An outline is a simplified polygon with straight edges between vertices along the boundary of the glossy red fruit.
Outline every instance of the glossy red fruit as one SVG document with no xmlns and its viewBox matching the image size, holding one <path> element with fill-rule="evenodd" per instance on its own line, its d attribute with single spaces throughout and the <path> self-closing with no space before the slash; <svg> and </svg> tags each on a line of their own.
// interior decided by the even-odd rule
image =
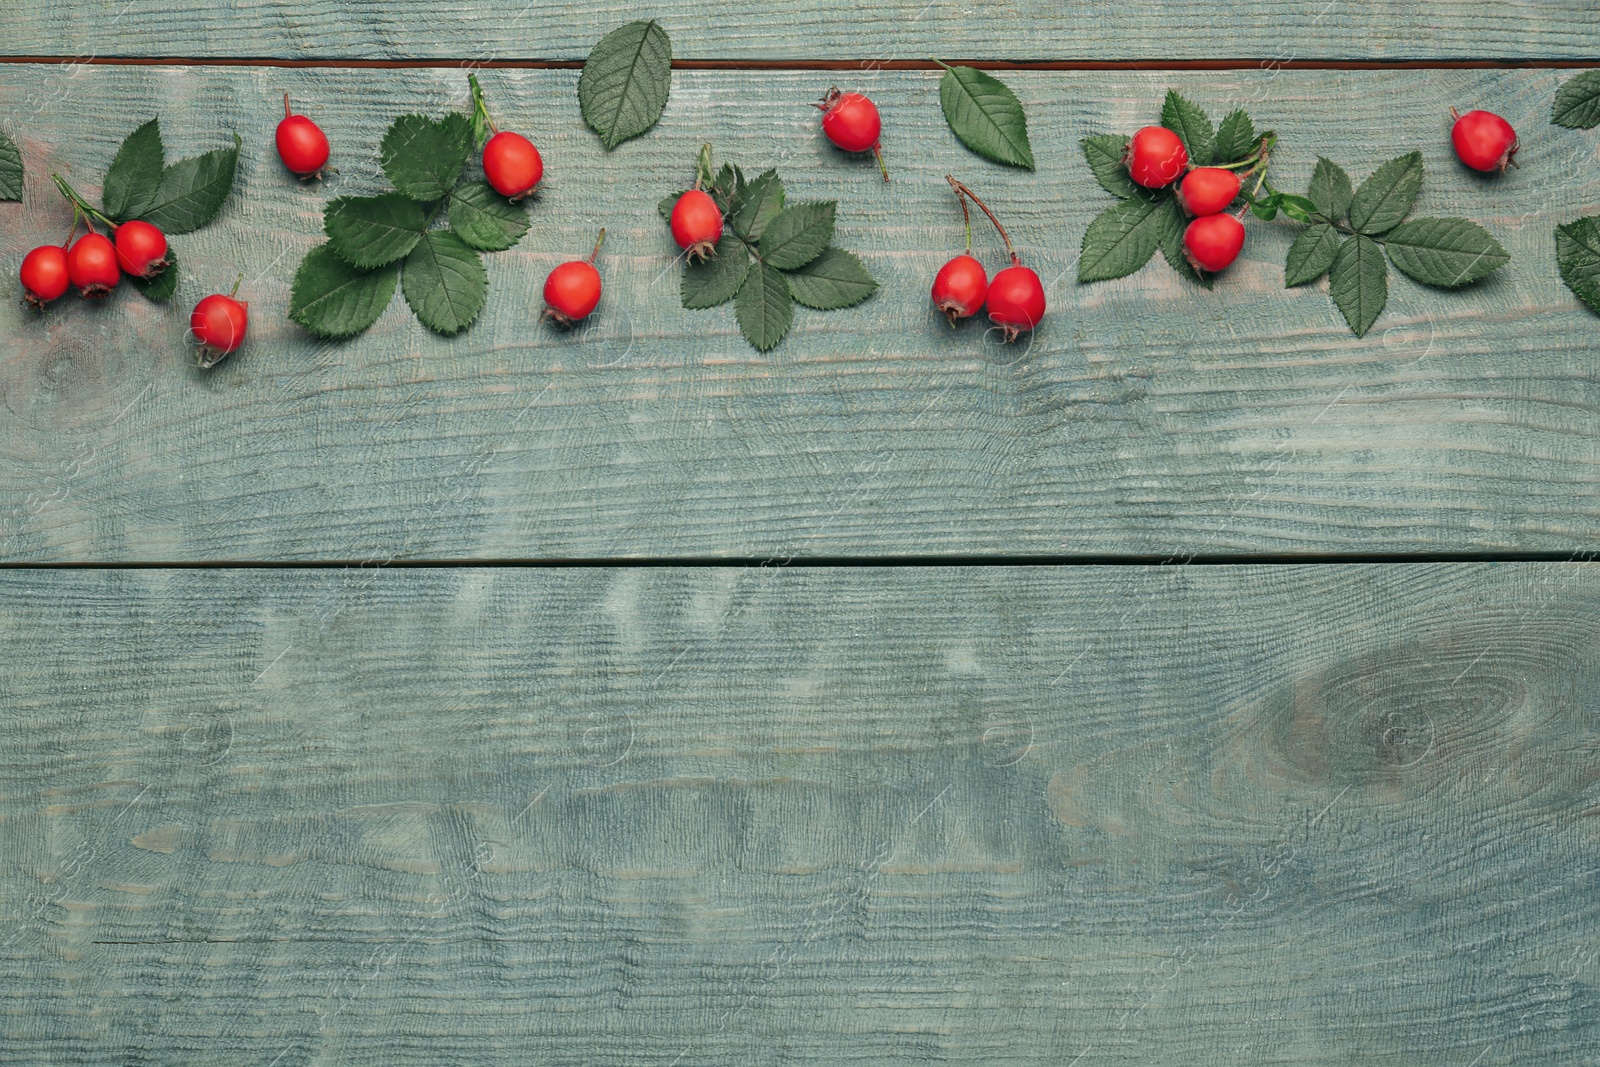
<svg viewBox="0 0 1600 1067">
<path fill-rule="evenodd" d="M 824 133 L 834 145 L 847 152 L 874 152 L 886 182 L 889 177 L 881 155 L 881 119 L 875 104 L 867 97 L 859 93 L 844 92 L 832 87 L 818 106 L 823 112 L 821 123 Z"/>
<path fill-rule="evenodd" d="M 1197 269 L 1212 272 L 1221 271 L 1233 263 L 1241 251 L 1245 238 L 1245 228 L 1240 220 L 1228 214 L 1215 214 L 1194 219 L 1185 230 L 1184 241 L 1187 258 Z"/>
<path fill-rule="evenodd" d="M 488 182 L 497 192 L 514 200 L 520 199 L 535 189 L 543 177 L 542 157 L 535 146 L 525 137 L 510 131 L 500 131 L 490 138 L 483 149 L 482 164 Z"/>
<path fill-rule="evenodd" d="M 1241 180 L 1235 171 L 1220 168 L 1203 167 L 1191 170 L 1184 178 L 1176 194 L 1180 203 L 1188 213 L 1196 217 L 1216 214 L 1225 210 L 1238 196 L 1241 186 Z"/>
<path fill-rule="evenodd" d="M 105 297 L 119 283 L 121 273 L 114 246 L 109 239 L 97 233 L 89 233 L 80 238 L 73 244 L 66 257 L 68 273 L 72 285 L 77 288 L 82 296 L 89 298 Z"/>
<path fill-rule="evenodd" d="M 713 198 L 703 190 L 691 189 L 681 195 L 671 211 L 670 226 L 675 242 L 691 256 L 703 259 L 713 254 L 723 232 L 723 217 Z"/>
<path fill-rule="evenodd" d="M 1014 262 L 1013 265 L 998 272 L 990 282 L 987 295 L 987 303 L 990 320 L 1004 329 L 1006 341 L 1012 341 L 1021 333 L 1033 329 L 1041 321 L 1046 309 L 1044 288 L 1037 274 L 1031 269 Z"/>
<path fill-rule="evenodd" d="M 1135 183 L 1148 188 L 1161 188 L 1170 184 L 1181 176 L 1188 164 L 1188 155 L 1182 140 L 1172 131 L 1160 126 L 1148 126 L 1137 131 L 1130 140 L 1124 158 L 1130 176 Z"/>
<path fill-rule="evenodd" d="M 303 179 L 319 177 L 330 156 L 329 141 L 318 125 L 306 116 L 293 114 L 290 109 L 288 94 L 284 94 L 285 117 L 278 125 L 276 131 L 276 148 L 287 169 Z"/>
<path fill-rule="evenodd" d="M 45 245 L 31 250 L 23 259 L 20 270 L 20 277 L 24 290 L 24 299 L 30 305 L 41 310 L 45 304 L 64 295 L 70 284 L 67 262 L 67 253 L 61 246 Z"/>
<path fill-rule="evenodd" d="M 1486 110 L 1473 110 L 1457 117 L 1452 128 L 1451 136 L 1456 155 L 1466 166 L 1479 171 L 1503 173 L 1513 162 L 1519 143 L 1513 127 L 1502 117 Z"/>
<path fill-rule="evenodd" d="M 945 314 L 952 327 L 960 320 L 973 316 L 982 308 L 989 288 L 987 274 L 981 263 L 970 255 L 964 254 L 953 258 L 943 265 L 937 273 L 932 286 L 932 300 L 937 309 Z"/>
<path fill-rule="evenodd" d="M 606 232 L 602 229 L 589 259 L 562 263 L 553 269 L 547 277 L 543 292 L 546 305 L 545 316 L 563 325 L 569 326 L 585 318 L 595 309 L 602 295 L 602 281 L 593 263 L 599 252 Z"/>
<path fill-rule="evenodd" d="M 202 298 L 191 314 L 190 326 L 196 342 L 213 357 L 202 361 L 204 366 L 209 366 L 238 349 L 245 339 L 248 323 L 247 305 L 229 295 L 215 294 Z"/>
<path fill-rule="evenodd" d="M 115 246 L 118 264 L 123 272 L 141 278 L 149 278 L 158 274 L 170 264 L 167 258 L 168 245 L 166 237 L 158 227 L 140 220 L 133 220 L 119 225 L 115 232 Z"/>
</svg>

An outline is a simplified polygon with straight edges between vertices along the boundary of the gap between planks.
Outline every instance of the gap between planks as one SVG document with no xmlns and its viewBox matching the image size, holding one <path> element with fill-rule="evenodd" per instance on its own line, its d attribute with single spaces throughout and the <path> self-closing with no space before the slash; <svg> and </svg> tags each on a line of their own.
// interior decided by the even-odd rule
<svg viewBox="0 0 1600 1067">
<path fill-rule="evenodd" d="M 1600 68 L 1600 59 L 1529 59 L 1507 58 L 1358 60 L 1306 58 L 1298 59 L 1252 58 L 1248 57 L 1192 60 L 1151 58 L 1127 60 L 975 60 L 956 57 L 945 62 L 992 70 L 1037 71 L 1164 71 L 1297 70 L 1359 71 L 1368 70 L 1579 69 Z M 294 59 L 265 56 L 233 57 L 20 55 L 0 57 L 0 64 L 37 64 L 131 66 L 221 67 L 242 66 L 318 69 L 582 69 L 583 60 L 528 57 L 490 60 L 459 58 L 384 60 L 349 58 Z M 782 59 L 688 59 L 671 61 L 673 70 L 743 71 L 872 70 L 936 71 L 942 68 L 931 59 L 850 59 L 834 60 L 786 58 Z"/>
</svg>

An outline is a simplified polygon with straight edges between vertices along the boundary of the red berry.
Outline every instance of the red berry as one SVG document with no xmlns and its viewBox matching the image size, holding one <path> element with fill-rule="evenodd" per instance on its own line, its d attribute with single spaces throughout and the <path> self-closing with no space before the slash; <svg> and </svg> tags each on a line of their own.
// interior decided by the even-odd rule
<svg viewBox="0 0 1600 1067">
<path fill-rule="evenodd" d="M 1451 136 L 1455 152 L 1466 166 L 1482 172 L 1504 172 L 1512 163 L 1519 144 L 1514 128 L 1502 117 L 1484 110 L 1474 110 L 1459 116 L 1452 127 Z"/>
<path fill-rule="evenodd" d="M 1187 258 L 1197 269 L 1213 272 L 1220 271 L 1232 264 L 1241 251 L 1245 238 L 1245 230 L 1241 221 L 1229 214 L 1214 214 L 1195 219 L 1187 227 L 1184 237 Z"/>
<path fill-rule="evenodd" d="M 987 299 L 990 320 L 1004 328 L 1006 341 L 1012 341 L 1021 333 L 1032 329 L 1041 321 L 1046 309 L 1045 293 L 1038 274 L 1014 261 L 1013 265 L 998 272 L 989 284 Z"/>
<path fill-rule="evenodd" d="M 238 349 L 245 339 L 248 323 L 247 305 L 228 295 L 216 294 L 203 298 L 196 306 L 191 315 L 190 326 L 195 339 L 203 348 L 214 354 L 214 358 L 203 361 L 203 365 L 209 366 Z"/>
<path fill-rule="evenodd" d="M 1219 168 L 1203 167 L 1191 170 L 1184 178 L 1176 194 L 1180 203 L 1189 214 L 1197 217 L 1216 214 L 1225 210 L 1238 196 L 1241 186 L 1241 180 L 1235 171 Z"/>
<path fill-rule="evenodd" d="M 64 294 L 70 286 L 66 252 L 61 246 L 45 245 L 33 249 L 25 256 L 20 269 L 20 279 L 25 291 L 25 300 L 33 307 L 42 309 L 45 303 L 55 300 Z"/>
<path fill-rule="evenodd" d="M 535 146 L 525 137 L 510 131 L 501 131 L 492 136 L 483 149 L 482 164 L 488 182 L 497 192 L 514 200 L 520 199 L 532 191 L 542 179 L 543 173 L 542 157 Z"/>
<path fill-rule="evenodd" d="M 713 254 L 723 231 L 723 217 L 713 198 L 703 190 L 691 189 L 681 195 L 672 210 L 670 224 L 675 242 L 691 256 L 703 259 Z"/>
<path fill-rule="evenodd" d="M 882 161 L 880 140 L 881 120 L 877 108 L 869 98 L 861 94 L 841 91 L 833 87 L 818 106 L 823 112 L 821 123 L 824 133 L 834 145 L 847 152 L 861 152 L 872 151 L 876 155 L 885 180 L 889 179 Z"/>
<path fill-rule="evenodd" d="M 149 278 L 159 273 L 168 266 L 167 254 L 168 246 L 165 236 L 159 228 L 146 222 L 135 220 L 121 224 L 115 231 L 115 246 L 118 263 L 122 271 L 140 278 Z"/>
<path fill-rule="evenodd" d="M 106 296 L 118 283 L 121 275 L 114 246 L 109 239 L 97 233 L 89 233 L 78 239 L 66 255 L 68 274 L 72 285 L 78 288 L 81 296 L 93 298 Z"/>
<path fill-rule="evenodd" d="M 982 308 L 989 288 L 986 272 L 981 263 L 970 255 L 963 254 L 953 258 L 941 267 L 934 280 L 932 288 L 932 300 L 936 307 L 945 314 L 952 327 L 960 320 L 973 316 Z"/>
<path fill-rule="evenodd" d="M 1188 164 L 1188 155 L 1182 140 L 1172 131 L 1160 126 L 1148 126 L 1137 131 L 1130 140 L 1123 160 L 1134 182 L 1148 188 L 1160 188 L 1170 184 L 1181 176 Z"/>
<path fill-rule="evenodd" d="M 315 122 L 305 116 L 290 113 L 288 93 L 284 93 L 285 117 L 278 125 L 276 131 L 276 144 L 279 155 L 288 170 L 302 178 L 320 177 L 322 169 L 328 161 L 330 150 L 328 139 Z"/>
<path fill-rule="evenodd" d="M 545 283 L 543 293 L 546 304 L 545 316 L 567 327 L 585 318 L 596 308 L 602 294 L 602 280 L 592 262 L 598 253 L 606 231 L 602 229 L 593 251 L 588 260 L 571 261 L 560 264 L 551 271 Z"/>
</svg>

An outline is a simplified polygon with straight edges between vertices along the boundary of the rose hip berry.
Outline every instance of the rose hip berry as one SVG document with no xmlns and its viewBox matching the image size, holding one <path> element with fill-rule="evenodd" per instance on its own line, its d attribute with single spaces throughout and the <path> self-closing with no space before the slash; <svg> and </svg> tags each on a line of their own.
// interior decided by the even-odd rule
<svg viewBox="0 0 1600 1067">
<path fill-rule="evenodd" d="M 330 155 L 329 141 L 318 125 L 308 117 L 292 113 L 287 91 L 284 95 L 285 118 L 276 127 L 276 146 L 280 157 L 288 170 L 302 179 L 320 178 Z"/>
<path fill-rule="evenodd" d="M 952 328 L 961 320 L 973 316 L 983 307 L 989 288 L 989 283 L 985 269 L 980 262 L 969 254 L 961 254 L 946 262 L 937 273 L 932 286 L 932 300 L 937 309 L 944 313 Z"/>
<path fill-rule="evenodd" d="M 821 122 L 824 133 L 833 144 L 844 151 L 858 153 L 872 151 L 885 181 L 890 180 L 881 153 L 881 118 L 875 105 L 867 96 L 852 92 L 842 92 L 835 87 L 830 89 L 821 102 L 815 106 L 823 111 Z"/>
<path fill-rule="evenodd" d="M 1228 214 L 1214 214 L 1195 219 L 1187 227 L 1184 238 L 1187 259 L 1198 269 L 1211 272 L 1221 271 L 1233 263 L 1241 251 L 1245 238 L 1245 228 L 1240 220 Z"/>
<path fill-rule="evenodd" d="M 136 219 L 120 224 L 115 231 L 115 247 L 118 264 L 123 272 L 141 278 L 149 278 L 158 274 L 170 264 L 167 258 L 168 244 L 162 231 L 154 225 Z"/>
<path fill-rule="evenodd" d="M 1181 176 L 1188 164 L 1188 154 L 1180 137 L 1172 131 L 1160 126 L 1148 126 L 1137 131 L 1130 140 L 1124 156 L 1124 162 L 1134 183 L 1147 188 L 1161 188 L 1170 184 Z"/>
<path fill-rule="evenodd" d="M 1234 171 L 1221 168 L 1203 167 L 1191 170 L 1184 178 L 1176 194 L 1180 203 L 1189 214 L 1197 217 L 1216 214 L 1225 210 L 1238 196 L 1241 186 L 1241 179 Z"/>
<path fill-rule="evenodd" d="M 238 349 L 245 339 L 248 325 L 247 304 L 236 300 L 233 294 L 214 294 L 201 299 L 191 313 L 190 326 L 194 338 L 206 354 L 201 361 L 202 366 L 209 367 Z"/>
<path fill-rule="evenodd" d="M 515 201 L 532 192 L 542 179 L 543 173 L 542 157 L 535 146 L 525 137 L 510 131 L 498 131 L 485 144 L 482 155 L 482 165 L 488 182 L 497 192 Z"/>
<path fill-rule="evenodd" d="M 72 246 L 65 257 L 70 281 L 83 297 L 94 298 L 105 297 L 118 283 L 121 275 L 115 248 L 109 239 L 97 233 L 89 233 L 78 239 Z"/>
<path fill-rule="evenodd" d="M 64 295 L 70 285 L 66 252 L 61 246 L 45 245 L 31 250 L 23 259 L 20 270 L 20 277 L 24 290 L 24 299 L 32 307 L 42 310 L 45 304 Z"/>
<path fill-rule="evenodd" d="M 1046 300 L 1043 286 L 1037 274 L 1023 265 L 1006 231 L 992 211 L 962 183 L 947 174 L 946 178 L 958 195 L 970 200 L 987 216 L 1001 237 L 1012 265 L 1002 269 L 989 281 L 986 296 L 990 321 L 1002 328 L 1005 341 L 1009 343 L 1025 332 L 1034 329 L 1042 319 L 1046 309 Z"/>
<path fill-rule="evenodd" d="M 547 306 L 543 316 L 568 327 L 584 319 L 594 310 L 601 298 L 603 286 L 599 273 L 593 264 L 604 238 L 606 230 L 602 229 L 589 259 L 561 263 L 550 272 L 544 285 L 543 294 Z"/>
<path fill-rule="evenodd" d="M 704 259 L 714 254 L 715 248 L 723 233 L 723 216 L 711 195 L 700 189 L 692 189 L 683 193 L 676 202 L 671 213 L 670 224 L 674 241 L 691 257 Z"/>
<path fill-rule="evenodd" d="M 1489 111 L 1475 109 L 1459 116 L 1452 108 L 1452 116 L 1455 120 L 1451 133 L 1452 142 L 1459 159 L 1467 166 L 1478 171 L 1503 173 L 1512 165 L 1520 143 L 1512 126 L 1503 118 Z"/>
</svg>

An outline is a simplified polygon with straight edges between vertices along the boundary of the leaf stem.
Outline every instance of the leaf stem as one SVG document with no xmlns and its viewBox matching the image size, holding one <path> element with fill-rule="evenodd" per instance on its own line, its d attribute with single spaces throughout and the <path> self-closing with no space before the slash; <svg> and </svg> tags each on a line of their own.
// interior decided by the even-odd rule
<svg viewBox="0 0 1600 1067">
<path fill-rule="evenodd" d="M 592 265 L 597 257 L 605 237 L 606 229 L 602 227 L 599 232 L 597 239 L 589 257 L 588 262 Z"/>
<path fill-rule="evenodd" d="M 1016 252 L 1007 232 L 991 210 L 968 188 L 950 175 L 946 175 L 946 179 L 956 191 L 960 195 L 970 198 L 975 205 L 979 207 L 989 219 L 1003 240 L 1006 250 L 1014 265 L 1020 265 L 1020 258 Z"/>
<path fill-rule="evenodd" d="M 64 197 L 74 205 L 76 218 L 76 212 L 81 211 L 85 216 L 85 220 L 92 232 L 93 228 L 92 220 L 98 219 L 102 224 L 114 230 L 117 224 L 108 217 L 90 205 L 57 173 L 52 173 L 51 177 Z"/>
</svg>

